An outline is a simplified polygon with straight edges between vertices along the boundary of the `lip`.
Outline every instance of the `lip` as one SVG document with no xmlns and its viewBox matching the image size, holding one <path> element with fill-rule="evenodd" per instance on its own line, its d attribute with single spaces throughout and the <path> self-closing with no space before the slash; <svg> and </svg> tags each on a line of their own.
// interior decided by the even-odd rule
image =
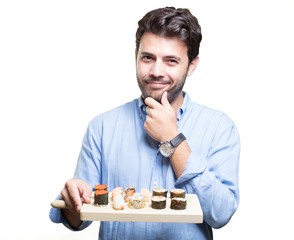
<svg viewBox="0 0 294 240">
<path fill-rule="evenodd" d="M 149 79 L 144 81 L 146 85 L 150 88 L 155 89 L 161 89 L 165 88 L 172 83 L 170 82 L 172 81 L 167 81 L 153 80 Z"/>
<path fill-rule="evenodd" d="M 147 82 L 146 84 L 152 87 L 158 87 L 156 88 L 160 87 L 164 87 L 168 85 L 169 85 L 169 83 L 163 82 Z"/>
</svg>

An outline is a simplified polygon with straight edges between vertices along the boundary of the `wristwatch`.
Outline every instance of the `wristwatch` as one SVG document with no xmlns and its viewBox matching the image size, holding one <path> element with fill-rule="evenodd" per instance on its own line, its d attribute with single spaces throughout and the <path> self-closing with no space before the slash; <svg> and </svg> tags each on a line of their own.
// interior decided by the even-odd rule
<svg viewBox="0 0 294 240">
<path fill-rule="evenodd" d="M 159 148 L 160 153 L 165 157 L 170 157 L 173 153 L 174 152 L 176 147 L 186 139 L 184 135 L 181 133 L 176 136 L 176 137 L 169 141 L 165 141 L 160 143 Z"/>
</svg>

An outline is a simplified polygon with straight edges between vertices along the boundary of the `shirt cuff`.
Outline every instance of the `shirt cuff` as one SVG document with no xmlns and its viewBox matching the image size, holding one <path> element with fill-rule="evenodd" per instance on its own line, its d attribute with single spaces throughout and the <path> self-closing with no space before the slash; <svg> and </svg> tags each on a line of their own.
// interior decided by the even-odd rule
<svg viewBox="0 0 294 240">
<path fill-rule="evenodd" d="M 69 229 L 73 231 L 79 231 L 84 229 L 89 226 L 92 222 L 93 221 L 82 221 L 81 225 L 77 228 L 74 228 L 70 226 L 66 219 L 63 215 L 61 211 L 61 209 L 51 207 L 53 208 L 50 209 L 49 216 L 52 222 L 57 223 L 61 223 Z M 59 200 L 61 196 L 60 194 L 56 199 Z"/>
<path fill-rule="evenodd" d="M 196 177 L 204 171 L 207 165 L 207 160 L 202 157 L 199 154 L 191 152 L 191 153 L 188 159 L 187 160 L 184 171 L 180 177 L 179 177 L 175 183 L 175 186 L 178 187 L 188 181 Z"/>
</svg>

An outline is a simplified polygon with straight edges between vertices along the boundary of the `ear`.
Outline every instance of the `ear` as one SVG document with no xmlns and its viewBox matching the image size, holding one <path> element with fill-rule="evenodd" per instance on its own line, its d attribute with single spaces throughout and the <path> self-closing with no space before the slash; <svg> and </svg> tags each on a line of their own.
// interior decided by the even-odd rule
<svg viewBox="0 0 294 240">
<path fill-rule="evenodd" d="M 188 76 L 192 75 L 192 74 L 196 68 L 199 62 L 199 56 L 197 56 L 197 57 L 193 59 L 191 63 L 190 63 L 188 68 L 187 75 Z"/>
</svg>

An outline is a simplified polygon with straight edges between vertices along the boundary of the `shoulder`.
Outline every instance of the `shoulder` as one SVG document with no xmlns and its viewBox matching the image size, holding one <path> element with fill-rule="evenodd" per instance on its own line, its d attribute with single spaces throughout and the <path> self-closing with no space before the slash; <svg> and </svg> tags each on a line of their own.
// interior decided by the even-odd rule
<svg viewBox="0 0 294 240">
<path fill-rule="evenodd" d="M 231 126 L 235 125 L 233 121 L 225 112 L 194 102 L 189 99 L 188 106 L 188 112 L 195 118 L 199 121 L 206 125 L 214 125 L 215 127 L 220 126 Z"/>
<path fill-rule="evenodd" d="M 137 101 L 137 99 L 132 100 L 134 101 L 129 102 L 102 113 L 96 116 L 89 122 L 89 126 L 100 126 L 101 124 L 110 123 L 116 121 L 119 117 L 124 116 L 130 115 L 132 112 L 136 111 Z"/>
</svg>

